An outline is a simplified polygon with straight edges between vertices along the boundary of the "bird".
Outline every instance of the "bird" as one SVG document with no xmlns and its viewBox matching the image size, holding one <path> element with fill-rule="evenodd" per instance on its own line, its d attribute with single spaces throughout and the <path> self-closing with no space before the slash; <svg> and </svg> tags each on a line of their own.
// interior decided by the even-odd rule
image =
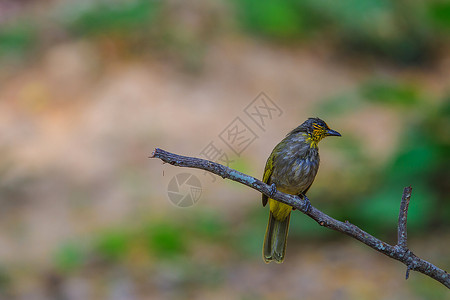
<svg viewBox="0 0 450 300">
<path fill-rule="evenodd" d="M 324 138 L 328 136 L 342 136 L 339 132 L 331 129 L 324 121 L 319 118 L 308 118 L 306 121 L 288 133 L 284 139 L 275 146 L 267 160 L 264 171 L 263 178 L 263 182 L 271 186 L 271 195 L 277 191 L 298 196 L 306 201 L 308 211 L 311 206 L 309 200 L 306 195 L 314 180 L 318 171 L 320 160 L 318 150 L 318 143 Z M 270 210 L 268 223 L 265 235 L 263 249 L 263 258 L 266 264 L 274 261 L 277 263 L 283 263 L 285 256 L 287 238 L 292 207 L 288 205 L 275 200 L 263 194 L 262 197 L 262 203 L 264 207 L 269 203 Z"/>
</svg>

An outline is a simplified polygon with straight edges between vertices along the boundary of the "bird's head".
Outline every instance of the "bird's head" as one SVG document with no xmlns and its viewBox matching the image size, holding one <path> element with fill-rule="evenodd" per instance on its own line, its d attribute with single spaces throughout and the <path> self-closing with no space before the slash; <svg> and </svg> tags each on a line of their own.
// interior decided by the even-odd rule
<svg viewBox="0 0 450 300">
<path fill-rule="evenodd" d="M 302 124 L 293 131 L 304 133 L 302 134 L 306 136 L 306 141 L 309 142 L 311 147 L 317 147 L 318 142 L 325 137 L 330 136 L 340 136 L 342 135 L 338 132 L 329 128 L 329 126 L 322 120 L 318 118 L 309 118 Z"/>
</svg>

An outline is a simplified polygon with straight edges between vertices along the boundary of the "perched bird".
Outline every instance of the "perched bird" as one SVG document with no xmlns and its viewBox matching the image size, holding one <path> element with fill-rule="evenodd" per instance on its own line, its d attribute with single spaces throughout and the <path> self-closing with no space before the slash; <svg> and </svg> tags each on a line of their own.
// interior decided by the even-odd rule
<svg viewBox="0 0 450 300">
<path fill-rule="evenodd" d="M 302 124 L 290 132 L 273 150 L 266 163 L 263 177 L 263 181 L 267 184 L 272 185 L 273 193 L 276 190 L 289 194 L 297 195 L 306 200 L 309 206 L 309 201 L 305 194 L 309 189 L 315 178 L 319 167 L 319 163 L 318 142 L 328 136 L 342 136 L 337 131 L 331 130 L 327 124 L 322 120 L 318 118 L 309 118 Z M 273 260 L 279 263 L 283 262 L 285 255 L 287 236 L 289 227 L 290 215 L 292 207 L 272 199 L 263 194 L 262 199 L 263 207 L 269 202 L 270 209 L 269 218 L 264 241 L 263 252 L 263 259 L 267 264 Z"/>
</svg>

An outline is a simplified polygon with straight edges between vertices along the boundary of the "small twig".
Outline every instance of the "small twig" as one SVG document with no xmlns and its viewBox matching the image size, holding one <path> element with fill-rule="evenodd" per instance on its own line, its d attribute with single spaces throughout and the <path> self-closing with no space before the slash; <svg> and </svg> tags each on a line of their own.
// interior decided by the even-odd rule
<svg viewBox="0 0 450 300">
<path fill-rule="evenodd" d="M 410 266 L 407 266 L 406 274 L 405 279 L 406 281 L 409 277 L 410 271 L 411 270 Z"/>
<path fill-rule="evenodd" d="M 399 240 L 397 245 L 393 246 L 378 239 L 348 221 L 344 222 L 339 221 L 331 217 L 312 206 L 306 211 L 306 202 L 297 196 L 283 193 L 278 191 L 272 194 L 271 187 L 258 179 L 217 163 L 202 159 L 177 155 L 158 148 L 157 147 L 149 158 L 158 158 L 167 163 L 177 166 L 195 168 L 208 171 L 225 178 L 242 183 L 276 200 L 291 206 L 307 215 L 323 226 L 345 234 L 365 244 L 379 252 L 403 263 L 408 267 L 407 276 L 409 278 L 409 270 L 418 271 L 438 281 L 450 289 L 450 274 L 430 263 L 418 257 L 406 248 L 406 220 L 408 204 L 411 194 L 411 188 L 405 188 L 403 195 L 401 209 L 399 220 Z"/>
<path fill-rule="evenodd" d="M 407 245 L 407 217 L 410 199 L 412 190 L 411 186 L 404 188 L 403 192 L 400 206 L 398 222 L 398 239 L 396 247 L 401 251 L 404 251 L 405 253 L 409 252 Z M 409 277 L 409 274 L 412 267 L 407 264 L 406 277 L 406 281 Z"/>
<path fill-rule="evenodd" d="M 407 217 L 409 205 L 411 194 L 412 189 L 411 186 L 405 188 L 402 196 L 399 215 L 398 222 L 398 240 L 397 244 L 400 248 L 405 249 L 407 249 Z"/>
</svg>

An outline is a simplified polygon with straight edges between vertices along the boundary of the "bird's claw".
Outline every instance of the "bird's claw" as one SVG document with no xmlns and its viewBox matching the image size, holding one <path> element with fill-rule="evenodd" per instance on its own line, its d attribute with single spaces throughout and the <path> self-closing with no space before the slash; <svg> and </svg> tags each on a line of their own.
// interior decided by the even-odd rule
<svg viewBox="0 0 450 300">
<path fill-rule="evenodd" d="M 276 187 L 275 183 L 272 183 L 270 187 L 270 191 L 269 192 L 271 197 L 275 194 L 277 190 Z"/>
<path fill-rule="evenodd" d="M 309 212 L 311 209 L 311 205 L 310 201 L 306 195 L 301 195 L 303 196 L 303 200 L 306 202 L 304 202 L 304 206 L 305 212 Z"/>
</svg>

